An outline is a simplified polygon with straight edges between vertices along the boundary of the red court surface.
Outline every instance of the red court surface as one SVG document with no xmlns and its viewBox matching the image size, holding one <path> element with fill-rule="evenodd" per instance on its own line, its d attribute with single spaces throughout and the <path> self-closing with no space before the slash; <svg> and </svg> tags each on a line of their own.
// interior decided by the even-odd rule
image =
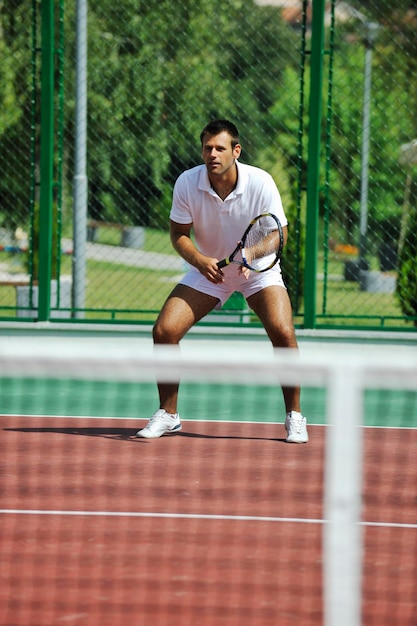
<svg viewBox="0 0 417 626">
<path fill-rule="evenodd" d="M 64 624 L 87 626 L 161 625 L 236 626 L 323 625 L 322 591 L 323 471 L 325 426 L 310 426 L 310 443 L 300 446 L 285 444 L 283 425 L 184 422 L 183 433 L 151 441 L 133 438 L 140 424 L 129 420 L 4 417 L 0 419 L 1 485 L 1 532 L 0 625 L 5 626 L 57 626 Z M 417 505 L 416 501 L 417 465 L 411 458 L 417 447 L 416 430 L 365 430 L 364 522 L 365 551 L 363 625 L 414 626 L 417 606 Z M 408 475 L 399 475 L 406 464 Z"/>
</svg>

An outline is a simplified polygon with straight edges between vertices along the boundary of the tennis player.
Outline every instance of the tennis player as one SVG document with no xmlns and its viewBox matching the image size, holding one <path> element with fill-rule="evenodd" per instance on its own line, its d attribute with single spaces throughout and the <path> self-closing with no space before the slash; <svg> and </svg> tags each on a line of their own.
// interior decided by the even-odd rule
<svg viewBox="0 0 417 626">
<path fill-rule="evenodd" d="M 263 170 L 240 162 L 241 148 L 237 127 L 228 120 L 216 120 L 209 123 L 201 133 L 202 158 L 204 163 L 182 173 L 175 183 L 170 218 L 170 237 L 175 250 L 191 267 L 168 297 L 153 328 L 154 345 L 166 344 L 177 345 L 190 328 L 214 309 L 220 309 L 234 291 L 243 293 L 249 306 L 260 319 L 274 347 L 297 348 L 290 301 L 283 281 L 279 264 L 261 274 L 233 264 L 219 270 L 218 261 L 230 255 L 251 220 L 261 213 L 270 212 L 278 217 L 284 229 L 284 243 L 287 238 L 287 221 L 278 190 L 271 176 Z M 160 407 L 150 419 L 146 427 L 136 433 L 138 437 L 157 438 L 167 433 L 175 433 L 181 430 L 180 416 L 177 411 L 178 383 L 158 383 Z M 306 421 L 300 410 L 300 387 L 282 387 L 286 411 L 285 425 L 287 433 L 286 442 L 305 444 L 308 440 Z"/>
</svg>

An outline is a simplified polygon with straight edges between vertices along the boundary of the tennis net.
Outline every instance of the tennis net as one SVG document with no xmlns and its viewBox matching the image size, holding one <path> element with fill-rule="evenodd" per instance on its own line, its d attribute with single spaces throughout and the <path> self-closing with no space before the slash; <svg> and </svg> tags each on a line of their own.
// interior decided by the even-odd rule
<svg viewBox="0 0 417 626">
<path fill-rule="evenodd" d="M 0 344 L 1 452 L 2 466 L 0 623 L 6 625 L 75 623 L 80 625 L 177 624 L 284 626 L 295 623 L 330 626 L 407 625 L 415 624 L 417 565 L 417 464 L 417 348 L 347 345 L 301 344 L 300 354 L 271 349 L 266 341 L 189 340 L 180 349 L 153 349 L 150 340 L 127 338 L 8 337 Z M 181 433 L 152 441 L 134 437 L 157 407 L 156 381 L 181 380 L 179 411 L 183 420 Z M 284 409 L 279 386 L 302 385 L 302 403 L 309 425 L 308 445 L 285 444 Z"/>
</svg>

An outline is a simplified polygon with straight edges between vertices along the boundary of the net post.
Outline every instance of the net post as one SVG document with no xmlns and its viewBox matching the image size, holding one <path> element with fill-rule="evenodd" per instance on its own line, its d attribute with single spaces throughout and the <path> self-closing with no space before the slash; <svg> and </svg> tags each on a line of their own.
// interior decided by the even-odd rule
<svg viewBox="0 0 417 626">
<path fill-rule="evenodd" d="M 340 364 L 330 375 L 327 402 L 328 424 L 325 455 L 324 498 L 324 524 L 323 528 L 324 566 L 324 626 L 361 626 L 362 545 L 361 510 L 362 472 L 362 394 L 360 369 Z"/>
</svg>

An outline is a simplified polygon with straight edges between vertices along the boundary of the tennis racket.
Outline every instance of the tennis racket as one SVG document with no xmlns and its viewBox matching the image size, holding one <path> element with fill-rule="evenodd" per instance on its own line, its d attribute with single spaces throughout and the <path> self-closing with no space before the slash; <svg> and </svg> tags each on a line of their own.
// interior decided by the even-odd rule
<svg viewBox="0 0 417 626">
<path fill-rule="evenodd" d="M 276 216 L 270 213 L 264 213 L 253 219 L 247 228 L 237 246 L 230 256 L 218 262 L 218 268 L 220 269 L 232 263 L 240 265 L 256 272 L 263 272 L 273 267 L 279 261 L 283 247 L 283 230 L 280 222 Z M 235 260 L 235 256 L 240 252 L 241 254 L 241 260 Z"/>
</svg>

